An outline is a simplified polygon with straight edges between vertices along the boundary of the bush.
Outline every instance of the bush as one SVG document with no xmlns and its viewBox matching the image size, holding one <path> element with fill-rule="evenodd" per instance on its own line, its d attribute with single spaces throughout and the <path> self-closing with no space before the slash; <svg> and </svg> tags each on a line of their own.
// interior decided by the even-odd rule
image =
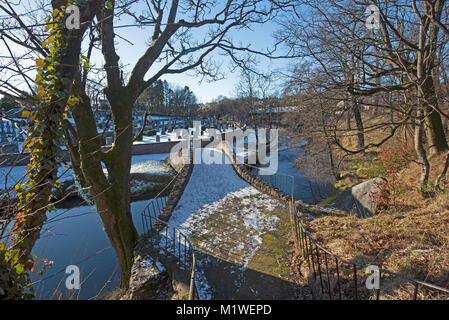
<svg viewBox="0 0 449 320">
<path fill-rule="evenodd" d="M 398 198 L 404 191 L 399 178 L 399 173 L 403 168 L 407 167 L 414 158 L 414 149 L 412 144 L 404 144 L 397 144 L 393 146 L 383 146 L 379 156 L 383 170 L 387 177 L 388 182 L 377 184 L 380 190 L 374 197 L 373 202 L 378 205 L 378 211 L 381 212 L 386 210 L 390 207 L 392 207 L 397 211 L 402 209 L 403 205 L 402 203 L 398 202 Z"/>
<path fill-rule="evenodd" d="M 29 300 L 34 298 L 31 287 L 27 287 L 30 283 L 29 275 L 25 272 L 25 268 L 23 264 L 19 263 L 18 259 L 19 257 L 19 250 L 12 250 L 6 249 L 6 243 L 0 243 L 0 300 L 15 300 L 22 299 Z"/>
</svg>

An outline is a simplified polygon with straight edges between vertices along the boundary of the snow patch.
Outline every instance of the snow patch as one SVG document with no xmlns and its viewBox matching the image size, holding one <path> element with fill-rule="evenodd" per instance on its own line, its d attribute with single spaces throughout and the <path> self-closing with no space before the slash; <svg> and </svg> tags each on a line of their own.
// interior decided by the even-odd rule
<svg viewBox="0 0 449 320">
<path fill-rule="evenodd" d="M 196 250 L 209 254 L 213 254 L 221 259 L 231 261 L 240 265 L 238 277 L 236 281 L 237 288 L 245 281 L 242 273 L 259 249 L 263 242 L 263 237 L 267 232 L 275 230 L 280 218 L 271 213 L 284 204 L 260 192 L 238 176 L 231 165 L 226 161 L 222 161 L 221 164 L 207 164 L 203 163 L 195 165 L 189 181 L 181 198 L 171 216 L 169 223 L 178 228 L 193 242 Z M 212 299 L 213 291 L 205 276 L 205 270 L 212 268 L 212 259 L 198 259 L 196 285 L 201 299 Z M 214 157 L 225 157 L 226 155 L 217 150 L 212 150 Z M 210 149 L 201 151 L 210 153 Z M 236 273 L 234 269 L 229 273 Z"/>
</svg>

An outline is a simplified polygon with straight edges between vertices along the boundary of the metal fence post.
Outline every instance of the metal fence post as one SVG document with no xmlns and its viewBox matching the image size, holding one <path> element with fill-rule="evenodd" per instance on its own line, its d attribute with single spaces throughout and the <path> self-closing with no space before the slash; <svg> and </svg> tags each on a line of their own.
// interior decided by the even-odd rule
<svg viewBox="0 0 449 320">
<path fill-rule="evenodd" d="M 192 253 L 192 270 L 190 280 L 190 281 L 189 300 L 194 300 L 194 294 L 195 278 L 195 274 L 196 258 L 194 253 Z"/>
</svg>

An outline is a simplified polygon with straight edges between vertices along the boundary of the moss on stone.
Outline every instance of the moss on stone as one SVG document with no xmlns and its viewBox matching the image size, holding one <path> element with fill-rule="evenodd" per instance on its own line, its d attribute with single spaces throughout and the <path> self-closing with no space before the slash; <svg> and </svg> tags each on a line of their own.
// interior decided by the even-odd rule
<svg viewBox="0 0 449 320">
<path fill-rule="evenodd" d="M 344 200 L 348 195 L 347 193 L 343 192 L 338 192 L 334 194 L 325 199 L 318 204 L 320 206 L 327 206 L 332 204 L 336 202 Z"/>
</svg>

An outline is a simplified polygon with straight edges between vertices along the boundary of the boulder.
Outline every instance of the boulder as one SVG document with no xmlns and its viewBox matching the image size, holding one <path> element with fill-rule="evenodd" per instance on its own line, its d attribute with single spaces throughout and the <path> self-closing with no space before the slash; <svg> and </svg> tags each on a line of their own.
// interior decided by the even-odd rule
<svg viewBox="0 0 449 320">
<path fill-rule="evenodd" d="M 169 300 L 173 294 L 173 289 L 171 280 L 167 271 L 158 261 L 154 261 L 150 256 L 143 257 L 139 255 L 136 259 L 132 267 L 130 282 L 128 293 L 128 298 L 131 300 Z"/>
<path fill-rule="evenodd" d="M 375 196 L 380 190 L 378 185 L 387 181 L 381 177 L 377 177 L 359 184 L 343 192 L 339 198 L 339 200 L 331 205 L 337 208 L 351 213 L 356 215 L 361 218 L 367 218 L 371 216 L 376 212 L 377 208 L 377 204 L 373 202 Z"/>
</svg>

